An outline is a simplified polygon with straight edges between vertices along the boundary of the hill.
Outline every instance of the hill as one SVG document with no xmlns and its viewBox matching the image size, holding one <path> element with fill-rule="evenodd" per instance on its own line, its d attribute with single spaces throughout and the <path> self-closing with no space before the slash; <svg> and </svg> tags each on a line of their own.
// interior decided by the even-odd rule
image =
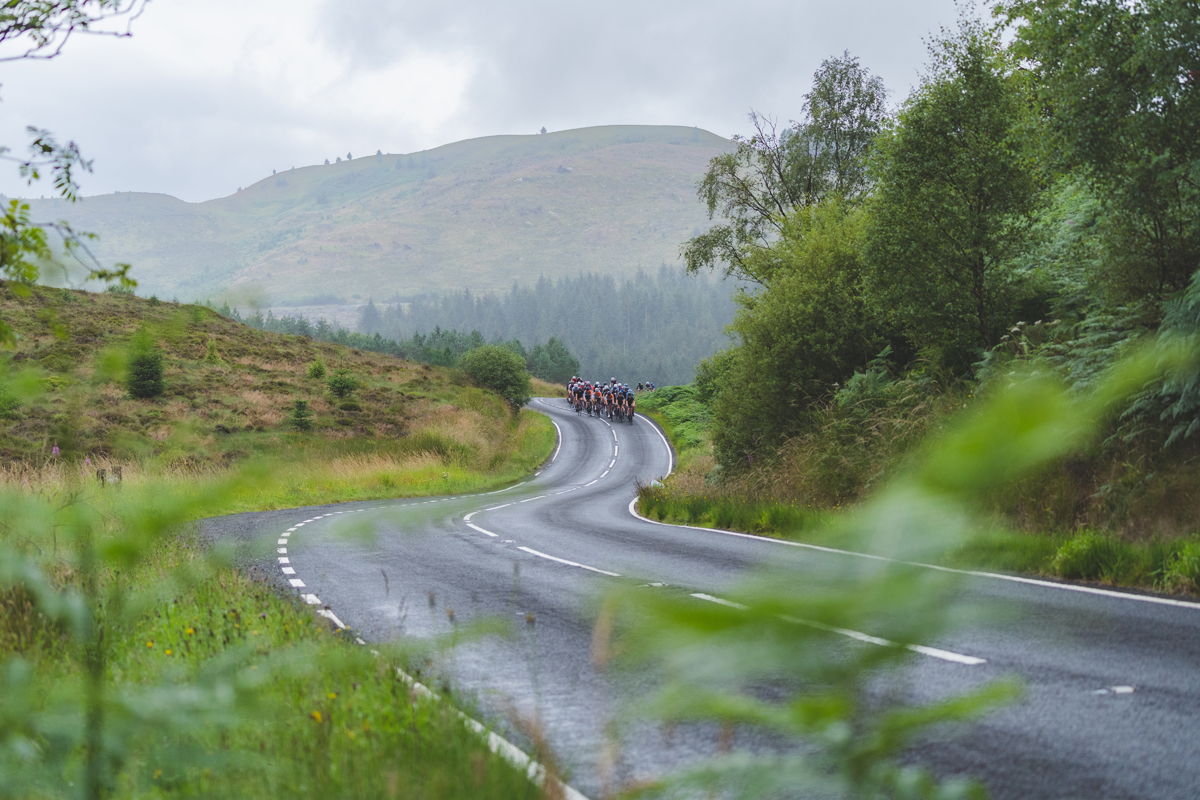
<svg viewBox="0 0 1200 800">
<path fill-rule="evenodd" d="M 0 483 L 33 482 L 60 468 L 63 480 L 101 466 L 122 466 L 127 477 L 155 473 L 202 475 L 252 457 L 273 458 L 281 475 L 296 467 L 297 473 L 268 505 L 446 491 L 491 484 L 526 473 L 547 455 L 555 437 L 550 424 L 528 410 L 514 417 L 497 395 L 457 383 L 447 370 L 294 336 L 261 331 L 225 318 L 208 309 L 128 296 L 36 287 L 29 298 L 17 298 L 8 288 L 0 289 L 0 310 L 20 336 L 16 351 L 0 359 Z M 150 331 L 165 357 L 165 392 L 152 400 L 131 398 L 120 379 L 119 357 L 138 328 Z M 309 364 L 323 362 L 329 375 L 343 369 L 360 384 L 348 397 L 335 397 L 324 379 L 309 374 Z M 297 434 L 288 416 L 296 400 L 304 400 L 313 414 L 310 432 Z M 11 375 L 21 369 L 36 375 L 41 396 L 21 396 Z M 245 499 L 247 507 L 266 507 L 259 497 Z"/>
<path fill-rule="evenodd" d="M 298 304 L 327 305 L 462 288 L 485 291 L 588 271 L 623 276 L 677 262 L 679 243 L 709 223 L 694 188 L 710 158 L 729 147 L 729 141 L 700 129 L 668 126 L 608 126 L 528 136 L 494 136 L 460 142 L 419 153 L 360 157 L 332 164 L 289 169 L 259 181 L 231 196 L 194 204 L 161 194 L 129 193 L 88 197 L 75 205 L 56 200 L 30 201 L 36 219 L 68 219 L 76 228 L 100 235 L 92 249 L 101 260 L 132 262 L 140 294 L 191 299 L 218 298 L 231 289 L 235 299 L 269 305 Z"/>
</svg>

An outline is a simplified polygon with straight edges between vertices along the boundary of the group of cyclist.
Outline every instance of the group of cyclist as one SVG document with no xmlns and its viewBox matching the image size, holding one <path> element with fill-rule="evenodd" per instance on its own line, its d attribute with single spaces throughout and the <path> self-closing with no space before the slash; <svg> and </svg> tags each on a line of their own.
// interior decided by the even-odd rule
<svg viewBox="0 0 1200 800">
<path fill-rule="evenodd" d="M 587 381 L 576 376 L 571 379 L 567 386 L 568 401 L 579 414 L 585 412 L 590 416 L 594 415 L 633 423 L 635 412 L 635 392 L 626 384 L 618 383 L 614 376 L 608 383 Z"/>
</svg>

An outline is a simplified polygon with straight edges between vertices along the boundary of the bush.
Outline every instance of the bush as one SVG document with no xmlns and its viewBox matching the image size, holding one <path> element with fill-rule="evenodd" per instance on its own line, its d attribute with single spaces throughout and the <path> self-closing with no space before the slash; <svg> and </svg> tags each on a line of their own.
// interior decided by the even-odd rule
<svg viewBox="0 0 1200 800">
<path fill-rule="evenodd" d="M 531 398 L 531 388 L 530 377 L 523 359 L 504 347 L 495 345 L 486 345 L 466 352 L 461 358 L 459 367 L 475 385 L 494 391 L 515 408 L 523 407 Z"/>
<path fill-rule="evenodd" d="M 1128 560 L 1128 546 L 1113 537 L 1093 532 L 1082 532 L 1062 545 L 1054 557 L 1051 565 L 1053 570 L 1058 576 L 1069 579 L 1098 580 L 1111 580 L 1122 570 Z"/>
<path fill-rule="evenodd" d="M 1191 541 L 1183 544 L 1175 554 L 1169 558 L 1163 570 L 1159 583 L 1164 590 L 1175 592 L 1200 592 L 1200 542 Z"/>
<path fill-rule="evenodd" d="M 318 359 L 309 364 L 307 368 L 306 374 L 309 379 L 323 379 L 326 375 L 326 368 L 323 362 Z"/>
<path fill-rule="evenodd" d="M 129 359 L 126 380 L 127 390 L 132 397 L 142 399 L 152 398 L 162 395 L 165 390 L 163 355 L 161 351 L 145 331 L 140 331 L 134 338 Z"/>
<path fill-rule="evenodd" d="M 345 398 L 360 387 L 360 381 L 350 374 L 345 370 L 339 370 L 327 380 L 327 385 L 331 393 L 341 400 Z"/>
</svg>

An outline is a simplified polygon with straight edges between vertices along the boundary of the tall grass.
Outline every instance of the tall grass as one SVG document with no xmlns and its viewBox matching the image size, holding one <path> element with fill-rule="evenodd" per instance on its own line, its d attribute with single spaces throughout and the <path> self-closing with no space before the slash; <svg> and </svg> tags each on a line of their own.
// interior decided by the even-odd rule
<svg viewBox="0 0 1200 800">
<path fill-rule="evenodd" d="M 360 500 L 462 493 L 502 485 L 530 473 L 549 455 L 555 440 L 554 428 L 543 415 L 527 411 L 498 425 L 486 424 L 471 410 L 446 410 L 432 416 L 406 438 L 383 444 L 350 440 L 333 442 L 297 437 L 292 458 L 264 457 L 256 462 L 257 468 L 268 475 L 264 480 L 234 488 L 222 495 L 220 508 L 208 509 L 208 513 L 231 513 Z M 12 462 L 0 468 L 0 488 L 52 499 L 76 497 L 98 500 L 119 489 L 138 490 L 154 486 L 168 492 L 185 492 L 226 480 L 232 469 L 211 463 L 180 460 L 167 463 L 98 456 L 84 461 Z M 107 485 L 102 485 L 96 474 L 104 469 Z M 123 478 L 115 483 L 118 468 Z"/>
<path fill-rule="evenodd" d="M 103 725 L 105 761 L 90 779 L 82 718 L 71 711 L 84 703 L 78 691 L 89 684 L 88 646 L 81 647 L 67 625 L 52 622 L 21 585 L 8 585 L 0 594 L 0 659 L 4 662 L 0 687 L 6 714 L 0 721 L 1 797 L 226 797 L 271 798 L 287 795 L 348 797 L 533 798 L 542 795 L 524 776 L 490 752 L 478 735 L 464 728 L 453 707 L 415 695 L 396 668 L 421 669 L 428 651 L 392 649 L 375 656 L 259 576 L 219 566 L 198 540 L 184 531 L 163 537 L 134 562 L 106 562 L 94 577 L 108 603 L 95 605 L 93 621 L 102 631 L 106 682 Z M 70 593 L 85 576 L 72 568 L 65 541 L 55 559 L 46 530 L 24 529 L 21 549 L 42 551 L 41 563 L 56 574 L 60 592 Z M 122 533 L 110 527 L 98 532 L 97 545 L 118 544 Z M 163 507 L 176 504 L 160 485 L 148 485 Z M 118 502 L 105 513 L 110 525 L 122 517 Z M 13 531 L 6 531 L 2 545 L 14 545 Z M 35 749 L 21 756 L 22 740 Z"/>
</svg>

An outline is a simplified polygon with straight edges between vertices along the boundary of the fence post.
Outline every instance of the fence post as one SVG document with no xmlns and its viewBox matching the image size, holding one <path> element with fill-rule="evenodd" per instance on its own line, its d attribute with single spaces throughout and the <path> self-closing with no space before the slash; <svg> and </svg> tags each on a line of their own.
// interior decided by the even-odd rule
<svg viewBox="0 0 1200 800">
<path fill-rule="evenodd" d="M 96 476 L 102 488 L 106 483 L 106 470 L 103 468 L 101 468 L 96 470 Z"/>
</svg>

